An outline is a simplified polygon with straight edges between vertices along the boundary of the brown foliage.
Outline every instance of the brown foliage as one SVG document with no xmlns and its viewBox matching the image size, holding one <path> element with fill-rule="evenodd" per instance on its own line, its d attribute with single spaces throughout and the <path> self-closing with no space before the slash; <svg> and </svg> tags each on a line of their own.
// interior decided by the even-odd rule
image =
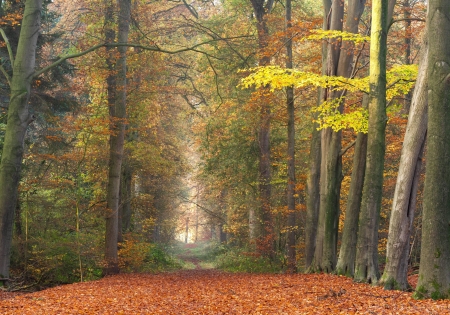
<svg viewBox="0 0 450 315">
<path fill-rule="evenodd" d="M 193 270 L 151 275 L 147 274 L 119 275 L 105 278 L 98 281 L 61 286 L 39 292 L 3 298 L 0 294 L 0 314 L 191 314 L 450 314 L 450 305 L 448 301 L 419 301 L 412 299 L 411 293 L 396 291 L 386 291 L 379 287 L 374 287 L 364 284 L 355 283 L 349 278 L 323 274 L 270 275 L 266 274 L 232 274 L 209 270 Z"/>
</svg>

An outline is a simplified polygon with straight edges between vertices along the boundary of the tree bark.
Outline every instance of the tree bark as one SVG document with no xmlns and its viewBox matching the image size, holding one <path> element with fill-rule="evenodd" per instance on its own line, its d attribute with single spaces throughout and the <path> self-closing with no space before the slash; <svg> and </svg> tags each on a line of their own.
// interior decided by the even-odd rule
<svg viewBox="0 0 450 315">
<path fill-rule="evenodd" d="M 286 97 L 288 120 L 288 144 L 287 155 L 288 159 L 287 164 L 288 168 L 287 199 L 287 204 L 289 212 L 287 226 L 288 224 L 287 240 L 288 272 L 294 273 L 297 269 L 296 264 L 296 251 L 295 247 L 296 243 L 296 220 L 295 197 L 295 188 L 296 184 L 295 171 L 295 122 L 294 99 L 294 87 L 286 87 Z M 287 57 L 286 64 L 286 68 L 291 69 L 293 68 L 292 46 L 291 32 L 292 22 L 292 5 L 291 0 L 286 0 L 286 31 L 287 35 L 286 46 Z"/>
<path fill-rule="evenodd" d="M 339 153 L 341 141 L 341 132 L 333 132 L 330 128 L 321 130 L 321 157 L 320 180 L 320 199 L 318 224 L 314 257 L 313 261 L 309 269 L 312 271 L 321 271 L 330 272 L 334 270 L 336 261 L 337 241 L 337 220 L 339 209 L 338 199 L 340 188 L 340 180 L 341 174 Z M 331 76 L 336 75 L 340 51 L 340 43 L 332 39 L 327 49 L 327 68 L 326 73 Z M 328 29 L 333 30 L 342 30 L 344 13 L 344 4 L 342 0 L 332 1 L 331 8 L 331 17 Z M 325 100 L 331 97 L 330 93 L 326 89 L 324 99 Z"/>
<path fill-rule="evenodd" d="M 450 107 L 450 43 L 448 36 L 450 29 L 450 22 L 448 12 L 450 12 L 450 0 L 430 0 L 427 17 L 428 29 L 429 50 L 428 61 L 428 107 L 429 113 L 427 143 L 427 161 L 423 205 L 421 259 L 418 285 L 416 289 L 416 295 L 420 297 L 424 295 L 436 298 L 450 298 L 450 183 Z"/>
<path fill-rule="evenodd" d="M 260 210 L 258 217 L 260 224 L 258 239 L 261 254 L 268 256 L 273 256 L 274 239 L 273 222 L 271 210 L 271 177 L 270 140 L 270 134 L 271 112 L 270 103 L 262 97 L 260 99 L 260 123 L 258 135 L 259 153 L 259 188 Z M 260 53 L 262 53 L 267 46 L 268 37 L 269 33 L 267 24 L 264 16 L 270 12 L 273 1 L 257 0 L 250 0 L 253 7 L 257 22 L 257 28 L 259 48 Z M 259 60 L 259 66 L 266 66 L 270 64 L 270 57 L 261 54 Z"/>
<path fill-rule="evenodd" d="M 34 118 L 29 112 L 29 102 L 32 79 L 34 71 L 37 40 L 39 35 L 40 25 L 40 19 L 42 8 L 42 0 L 26 0 L 17 51 L 13 68 L 13 73 L 11 83 L 11 93 L 4 144 L 0 168 L 0 278 L 9 278 L 10 260 L 10 256 L 14 215 L 17 199 L 17 193 L 20 176 L 20 172 L 24 149 L 24 140 L 27 128 Z"/>
<path fill-rule="evenodd" d="M 350 189 L 348 196 L 340 253 L 336 268 L 337 273 L 353 276 L 354 268 L 354 262 L 356 254 L 356 244 L 359 214 L 360 210 L 366 154 L 367 142 L 367 135 L 360 133 L 357 136 L 353 164 L 353 168 L 351 180 Z M 365 6 L 365 1 L 350 0 L 348 6 L 348 12 L 344 30 L 353 33 L 358 33 L 358 28 Z M 352 42 L 344 42 L 341 49 L 344 53 L 341 53 L 338 68 L 338 76 L 350 77 L 353 71 L 354 45 Z M 366 104 L 365 97 L 362 105 Z"/>
<path fill-rule="evenodd" d="M 422 156 L 426 137 L 427 123 L 427 92 L 428 44 L 426 38 L 423 43 L 421 57 L 419 63 L 419 71 L 414 91 L 406 130 L 401 155 L 390 220 L 386 258 L 386 265 L 382 276 L 379 282 L 387 289 L 396 289 L 405 290 L 409 288 L 407 280 L 407 273 L 411 233 L 413 225 L 417 191 L 418 187 L 418 177 L 420 176 Z"/>
<path fill-rule="evenodd" d="M 309 168 L 306 186 L 306 215 L 305 238 L 305 269 L 312 271 L 317 238 L 320 206 L 320 177 L 321 155 L 321 133 L 318 129 L 319 126 L 315 123 L 313 123 L 309 157 Z M 328 30 L 328 15 L 330 11 L 332 2 L 329 0 L 323 0 L 323 5 L 324 9 L 323 14 L 323 29 Z M 327 44 L 323 43 L 322 46 L 322 74 L 326 75 L 327 55 Z M 325 90 L 320 87 L 318 95 L 318 105 L 325 99 Z"/>
<path fill-rule="evenodd" d="M 122 213 L 121 212 L 122 226 L 122 233 L 128 233 L 131 229 L 131 209 L 132 187 L 132 169 L 126 162 L 122 164 L 122 175 L 121 179 L 122 187 L 121 191 L 122 197 L 121 207 Z"/>
<path fill-rule="evenodd" d="M 345 218 L 340 251 L 336 271 L 337 274 L 344 275 L 352 277 L 354 273 L 356 252 L 357 236 L 359 216 L 362 196 L 362 189 L 364 180 L 367 145 L 367 134 L 362 133 L 358 133 L 356 141 L 351 180 L 346 209 Z"/>
<path fill-rule="evenodd" d="M 365 281 L 376 284 L 379 280 L 378 257 L 378 231 L 379 215 L 381 206 L 384 164 L 385 144 L 385 130 L 387 118 L 386 113 L 386 64 L 387 14 L 388 0 L 381 0 L 372 2 L 372 17 L 370 53 L 370 75 L 369 82 L 370 86 L 369 101 L 369 125 L 366 166 L 358 235 L 355 271 L 355 280 L 360 281 Z"/>
<path fill-rule="evenodd" d="M 119 272 L 118 263 L 118 227 L 121 171 L 124 149 L 124 143 L 126 111 L 126 53 L 127 47 L 121 45 L 118 49 L 120 55 L 115 66 L 116 76 L 115 80 L 114 103 L 108 105 L 113 107 L 110 124 L 111 124 L 109 169 L 107 193 L 107 209 L 106 222 L 105 245 L 105 256 L 106 266 L 103 274 L 115 274 Z M 119 13 L 118 24 L 118 43 L 127 43 L 129 30 L 131 4 L 130 0 L 118 0 Z M 107 90 L 111 91 L 111 87 Z"/>
</svg>

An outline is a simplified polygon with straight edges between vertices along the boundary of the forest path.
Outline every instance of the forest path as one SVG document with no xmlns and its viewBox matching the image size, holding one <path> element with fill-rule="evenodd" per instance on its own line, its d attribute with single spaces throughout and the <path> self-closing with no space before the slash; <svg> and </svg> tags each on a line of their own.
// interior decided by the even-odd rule
<svg viewBox="0 0 450 315">
<path fill-rule="evenodd" d="M 198 270 L 205 269 L 213 269 L 214 267 L 213 263 L 209 261 L 212 259 L 208 255 L 208 249 L 207 249 L 210 244 L 209 242 L 200 242 L 196 243 L 180 243 L 176 245 L 175 256 L 179 259 L 184 262 L 185 269 L 194 269 Z"/>
<path fill-rule="evenodd" d="M 348 278 L 325 274 L 297 274 L 293 275 L 273 274 L 234 274 L 205 269 L 201 270 L 187 270 L 156 274 L 124 274 L 108 277 L 95 281 L 65 285 L 33 293 L 20 295 L 0 301 L 0 314 L 115 314 L 450 314 L 450 301 L 419 301 L 412 299 L 411 293 L 395 291 L 386 291 L 379 287 L 356 283 Z"/>
</svg>

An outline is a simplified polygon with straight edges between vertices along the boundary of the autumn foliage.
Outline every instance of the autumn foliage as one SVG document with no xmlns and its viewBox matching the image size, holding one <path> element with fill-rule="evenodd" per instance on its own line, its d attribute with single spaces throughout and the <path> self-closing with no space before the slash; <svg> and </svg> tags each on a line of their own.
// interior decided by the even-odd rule
<svg viewBox="0 0 450 315">
<path fill-rule="evenodd" d="M 14 296 L 0 295 L 0 314 L 6 314 L 170 314 L 442 314 L 450 314 L 450 305 L 448 301 L 420 301 L 412 299 L 410 293 L 397 291 L 388 291 L 365 284 L 354 283 L 351 279 L 328 274 L 292 275 L 260 274 L 237 274 L 225 273 L 213 270 L 192 270 L 172 273 L 121 275 L 106 278 L 96 281 L 62 286 L 39 292 Z"/>
</svg>

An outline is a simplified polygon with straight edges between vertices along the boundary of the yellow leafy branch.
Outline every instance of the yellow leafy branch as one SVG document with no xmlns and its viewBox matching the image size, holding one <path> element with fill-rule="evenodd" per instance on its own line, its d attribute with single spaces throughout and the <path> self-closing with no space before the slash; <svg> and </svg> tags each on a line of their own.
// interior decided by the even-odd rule
<svg viewBox="0 0 450 315">
<path fill-rule="evenodd" d="M 331 76 L 321 75 L 314 73 L 301 71 L 294 69 L 287 69 L 276 66 L 268 66 L 264 67 L 258 67 L 251 69 L 252 73 L 241 80 L 240 88 L 249 88 L 253 86 L 257 88 L 264 87 L 269 88 L 272 92 L 283 88 L 292 86 L 298 88 L 302 88 L 310 86 L 316 87 L 327 88 L 335 91 L 344 90 L 351 92 L 361 91 L 368 94 L 369 88 L 369 77 L 359 78 L 348 78 L 336 76 Z M 329 127 L 336 131 L 342 129 L 351 128 L 358 132 L 367 132 L 367 121 L 368 115 L 367 110 L 360 108 L 352 108 L 350 112 L 343 114 L 337 108 L 342 99 L 336 99 L 331 101 L 325 102 L 315 109 L 319 114 L 317 121 L 321 129 Z M 417 65 L 395 65 L 386 73 L 387 79 L 387 101 L 392 100 L 394 97 L 407 94 L 414 85 L 418 71 Z"/>
<path fill-rule="evenodd" d="M 313 30 L 311 35 L 305 37 L 301 40 L 312 40 L 335 39 L 339 39 L 343 41 L 351 41 L 357 44 L 370 41 L 370 36 L 366 36 L 349 32 L 334 30 Z"/>
</svg>

